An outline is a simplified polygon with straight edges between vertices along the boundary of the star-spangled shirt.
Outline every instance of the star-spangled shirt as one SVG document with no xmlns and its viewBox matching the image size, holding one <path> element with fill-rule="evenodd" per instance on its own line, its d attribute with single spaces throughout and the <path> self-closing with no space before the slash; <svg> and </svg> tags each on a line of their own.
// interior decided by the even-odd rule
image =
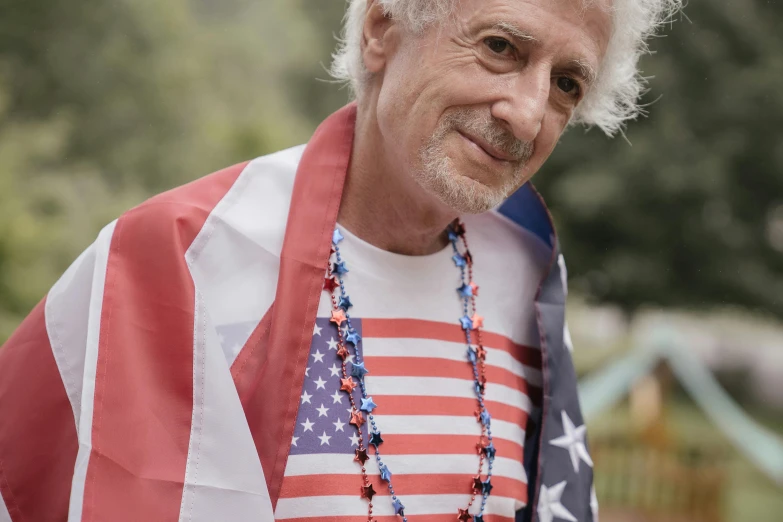
<svg viewBox="0 0 783 522">
<path fill-rule="evenodd" d="M 471 498 L 472 478 L 477 474 L 479 459 L 476 448 L 482 429 L 474 414 L 477 408 L 471 366 L 467 361 L 465 337 L 458 321 L 462 311 L 457 289 L 461 281 L 450 247 L 433 255 L 413 257 L 394 254 L 372 247 L 341 227 L 345 240 L 339 244 L 348 273 L 342 276 L 353 307 L 349 309 L 353 326 L 363 341 L 358 345 L 369 373 L 365 377 L 368 393 L 377 405 L 373 413 L 384 441 L 379 450 L 392 475 L 392 483 L 409 520 L 451 521 Z M 487 354 L 486 404 L 492 417 L 491 427 L 497 452 L 493 469 L 492 490 L 485 512 L 485 521 L 510 521 L 527 502 L 527 475 L 522 463 L 529 415 L 541 402 L 541 360 L 533 300 L 550 255 L 548 247 L 499 215 L 492 213 L 465 218 L 467 235 L 474 260 L 474 279 L 479 288 L 476 311 L 485 318 L 483 339 Z M 347 394 L 340 390 L 341 366 L 336 325 L 329 321 L 332 303 L 324 291 L 316 321 L 292 444 L 275 516 L 276 520 L 366 521 L 368 501 L 360 496 L 362 481 L 359 464 L 353 458 L 360 439 L 350 420 L 351 407 Z M 367 471 L 376 493 L 372 510 L 376 520 L 393 520 L 394 512 L 387 484 L 381 481 L 379 468 L 370 447 Z M 367 448 L 367 424 L 363 425 L 362 441 Z M 361 405 L 359 388 L 353 392 L 357 406 Z"/>
</svg>

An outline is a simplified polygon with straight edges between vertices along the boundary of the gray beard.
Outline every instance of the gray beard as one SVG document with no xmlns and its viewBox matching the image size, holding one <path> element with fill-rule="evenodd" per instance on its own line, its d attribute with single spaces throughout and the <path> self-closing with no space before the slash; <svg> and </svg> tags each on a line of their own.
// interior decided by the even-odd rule
<svg viewBox="0 0 783 522">
<path fill-rule="evenodd" d="M 420 186 L 437 197 L 441 202 L 460 213 L 475 214 L 483 213 L 500 205 L 522 182 L 524 175 L 524 168 L 533 152 L 532 144 L 518 140 L 501 126 L 489 115 L 473 109 L 461 109 L 448 114 L 439 125 L 428 142 L 419 151 L 420 168 L 415 177 Z M 459 129 L 463 129 L 480 136 L 489 143 L 507 153 L 515 159 L 517 167 L 510 176 L 506 176 L 500 187 L 491 187 L 461 174 L 445 151 L 443 145 L 449 133 Z"/>
</svg>

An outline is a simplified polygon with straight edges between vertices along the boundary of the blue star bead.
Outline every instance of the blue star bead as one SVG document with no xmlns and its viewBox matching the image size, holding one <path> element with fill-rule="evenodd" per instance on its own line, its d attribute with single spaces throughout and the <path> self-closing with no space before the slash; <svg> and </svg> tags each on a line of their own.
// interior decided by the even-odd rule
<svg viewBox="0 0 783 522">
<path fill-rule="evenodd" d="M 346 311 L 353 306 L 349 296 L 345 295 L 340 297 L 338 306 L 344 310 Z"/>
<path fill-rule="evenodd" d="M 366 397 L 368 398 L 363 398 L 361 399 L 362 403 L 360 409 L 360 410 L 364 411 L 368 413 L 371 413 L 377 406 L 373 401 L 372 397 Z"/>
<path fill-rule="evenodd" d="M 448 238 L 451 243 L 455 243 L 458 239 L 459 236 L 450 228 L 449 227 L 448 234 Z"/>
<path fill-rule="evenodd" d="M 461 268 L 466 266 L 466 260 L 463 256 L 459 254 L 455 254 L 452 258 L 456 266 Z"/>
<path fill-rule="evenodd" d="M 387 465 L 382 463 L 379 467 L 381 479 L 387 482 L 390 482 L 392 475 L 391 471 L 388 469 Z"/>
<path fill-rule="evenodd" d="M 493 487 L 490 481 L 489 477 L 486 481 L 482 482 L 483 492 L 484 495 L 489 495 Z"/>
<path fill-rule="evenodd" d="M 365 368 L 364 363 L 352 363 L 351 375 L 361 380 L 369 371 Z"/>
<path fill-rule="evenodd" d="M 468 330 L 472 329 L 473 325 L 471 318 L 466 315 L 462 317 L 461 316 L 460 320 L 463 330 Z"/>
<path fill-rule="evenodd" d="M 461 297 L 466 298 L 470 297 L 474 294 L 473 293 L 472 287 L 466 284 L 461 285 L 457 290 Z"/>
<path fill-rule="evenodd" d="M 334 263 L 334 265 L 333 272 L 339 275 L 343 275 L 349 271 L 345 266 L 345 262 L 340 262 L 338 263 Z"/>
<path fill-rule="evenodd" d="M 340 232 L 336 227 L 333 234 L 332 243 L 335 245 L 339 244 L 344 238 Z"/>
<path fill-rule="evenodd" d="M 476 353 L 473 349 L 469 348 L 467 351 L 467 356 L 469 360 L 469 362 L 474 363 L 478 362 L 477 361 L 477 357 Z"/>
<path fill-rule="evenodd" d="M 377 451 L 378 446 L 382 443 L 383 443 L 383 439 L 381 437 L 381 433 L 379 432 L 372 432 L 370 436 L 369 444 L 371 444 L 375 446 Z"/>
<path fill-rule="evenodd" d="M 484 522 L 483 515 L 474 515 L 473 520 L 473 522 Z"/>
<path fill-rule="evenodd" d="M 481 416 L 480 414 L 482 424 L 487 425 L 491 424 L 490 423 L 491 416 L 486 409 L 481 412 Z"/>
<path fill-rule="evenodd" d="M 477 395 L 482 395 L 484 392 L 484 385 L 480 383 L 476 383 L 475 386 L 475 391 Z"/>
<path fill-rule="evenodd" d="M 350 342 L 351 343 L 356 347 L 361 339 L 361 337 L 357 334 L 355 330 L 352 330 L 346 337 L 346 341 Z"/>
<path fill-rule="evenodd" d="M 494 446 L 494 443 L 490 443 L 488 447 L 484 448 L 484 451 L 487 456 L 491 459 L 495 458 L 496 450 Z"/>
<path fill-rule="evenodd" d="M 400 515 L 404 515 L 403 511 L 404 509 L 404 505 L 399 501 L 401 500 L 397 499 L 393 502 L 392 506 L 395 511 L 395 514 Z"/>
</svg>

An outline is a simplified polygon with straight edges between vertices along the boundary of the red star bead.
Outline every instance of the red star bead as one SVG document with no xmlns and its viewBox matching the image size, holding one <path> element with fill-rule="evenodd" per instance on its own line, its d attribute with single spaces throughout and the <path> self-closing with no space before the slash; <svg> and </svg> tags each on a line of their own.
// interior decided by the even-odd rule
<svg viewBox="0 0 783 522">
<path fill-rule="evenodd" d="M 347 377 L 349 378 L 340 379 L 341 383 L 341 390 L 346 392 L 351 393 L 357 385 L 356 384 L 351 377 Z"/>
<path fill-rule="evenodd" d="M 355 452 L 355 456 L 354 460 L 360 462 L 361 465 L 364 465 L 367 460 L 369 460 L 369 457 L 366 449 L 356 449 Z"/>
<path fill-rule="evenodd" d="M 339 286 L 339 283 L 334 276 L 327 276 L 324 281 L 324 290 L 330 293 L 333 293 L 335 289 Z"/>
<path fill-rule="evenodd" d="M 472 519 L 472 515 L 470 515 L 466 509 L 461 509 L 460 507 L 458 515 L 458 520 L 462 522 L 467 522 Z"/>
<path fill-rule="evenodd" d="M 470 286 L 472 290 L 473 296 L 477 297 L 479 294 L 479 287 L 476 283 L 471 281 L 469 285 Z"/>
<path fill-rule="evenodd" d="M 480 360 L 484 360 L 486 357 L 486 351 L 483 346 L 479 345 L 476 351 L 477 356 Z"/>
<path fill-rule="evenodd" d="M 340 345 L 340 347 L 336 354 L 344 360 L 346 359 L 346 358 L 349 354 L 348 350 L 346 349 L 344 345 Z"/>
<path fill-rule="evenodd" d="M 481 491 L 483 490 L 483 484 L 481 479 L 480 476 L 476 476 L 473 480 L 473 488 L 474 492 Z"/>
<path fill-rule="evenodd" d="M 344 310 L 340 308 L 332 311 L 332 316 L 329 322 L 333 322 L 338 326 L 342 325 L 342 323 L 346 321 L 346 316 Z"/>
<path fill-rule="evenodd" d="M 351 417 L 349 423 L 354 425 L 358 427 L 357 428 L 362 426 L 365 422 L 365 420 L 362 414 L 354 408 L 351 414 Z"/>
<path fill-rule="evenodd" d="M 473 330 L 478 329 L 483 327 L 483 317 L 479 315 L 474 313 L 474 314 L 471 319 L 471 320 L 473 324 Z"/>
<path fill-rule="evenodd" d="M 372 484 L 371 484 L 367 486 L 363 486 L 361 489 L 363 498 L 367 498 L 368 500 L 372 500 L 372 498 L 376 493 L 374 489 Z"/>
<path fill-rule="evenodd" d="M 472 255 L 469 250 L 466 250 L 465 254 L 464 256 L 468 264 L 468 265 L 472 265 L 473 262 Z"/>
</svg>

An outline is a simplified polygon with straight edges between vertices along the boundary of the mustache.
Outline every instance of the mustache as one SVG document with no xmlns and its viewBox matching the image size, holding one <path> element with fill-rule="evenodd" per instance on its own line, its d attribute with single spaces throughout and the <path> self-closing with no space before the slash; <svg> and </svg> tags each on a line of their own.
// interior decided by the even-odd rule
<svg viewBox="0 0 783 522">
<path fill-rule="evenodd" d="M 443 134 L 451 130 L 458 130 L 468 134 L 478 136 L 489 144 L 511 157 L 515 161 L 524 165 L 530 159 L 534 150 L 533 143 L 517 139 L 511 132 L 487 112 L 480 110 L 463 108 L 452 111 L 445 116 L 441 126 Z"/>
</svg>

